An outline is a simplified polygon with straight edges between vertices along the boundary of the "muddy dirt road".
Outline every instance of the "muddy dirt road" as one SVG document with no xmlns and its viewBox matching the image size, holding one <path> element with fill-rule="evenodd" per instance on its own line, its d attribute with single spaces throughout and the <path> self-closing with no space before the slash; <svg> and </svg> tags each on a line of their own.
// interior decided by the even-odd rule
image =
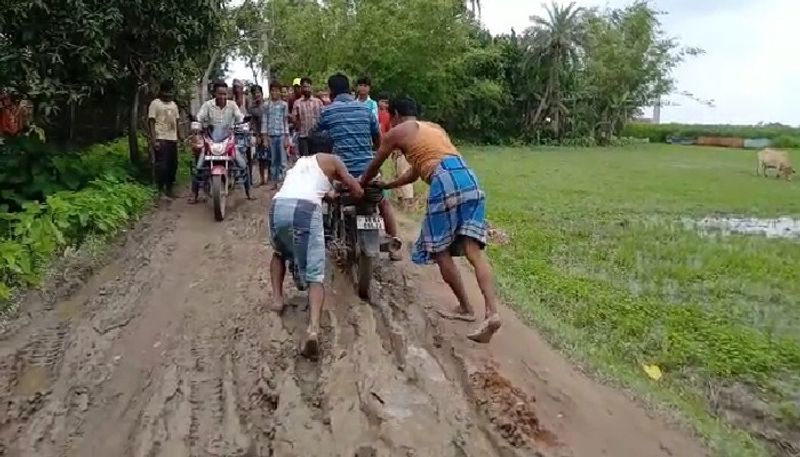
<svg viewBox="0 0 800 457">
<path fill-rule="evenodd" d="M 55 278 L 47 294 L 32 294 L 19 318 L 7 324 L 0 338 L 0 456 L 136 456 L 417 457 L 554 456 L 700 456 L 706 453 L 696 440 L 653 417 L 622 394 L 595 383 L 578 372 L 503 307 L 504 326 L 490 346 L 479 346 L 464 339 L 466 324 L 440 321 L 433 308 L 454 302 L 433 268 L 417 268 L 405 263 L 380 265 L 376 274 L 379 281 L 372 304 L 357 299 L 343 274 L 332 273 L 323 324 L 322 358 L 313 363 L 297 355 L 306 320 L 304 296 L 290 289 L 288 310 L 281 317 L 265 310 L 269 293 L 264 217 L 269 196 L 261 189 L 258 201 L 237 203 L 224 223 L 213 223 L 209 208 L 179 200 L 164 205 L 126 235 L 104 267 L 84 279 L 76 272 Z M 470 293 L 480 296 L 472 279 Z"/>
</svg>

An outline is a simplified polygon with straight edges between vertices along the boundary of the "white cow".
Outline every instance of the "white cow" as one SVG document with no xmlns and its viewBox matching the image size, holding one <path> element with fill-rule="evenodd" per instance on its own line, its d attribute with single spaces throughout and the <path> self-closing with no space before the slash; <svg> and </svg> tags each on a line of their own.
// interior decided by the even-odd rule
<svg viewBox="0 0 800 457">
<path fill-rule="evenodd" d="M 758 153 L 756 174 L 759 175 L 767 176 L 767 169 L 772 168 L 777 170 L 776 178 L 784 177 L 787 181 L 791 181 L 792 177 L 795 171 L 791 164 L 789 154 L 785 151 L 767 148 L 762 150 Z"/>
</svg>

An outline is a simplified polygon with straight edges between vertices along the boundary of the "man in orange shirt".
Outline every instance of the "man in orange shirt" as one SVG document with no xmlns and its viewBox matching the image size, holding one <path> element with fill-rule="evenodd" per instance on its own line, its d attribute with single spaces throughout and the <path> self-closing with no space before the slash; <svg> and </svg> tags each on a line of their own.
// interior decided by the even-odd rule
<svg viewBox="0 0 800 457">
<path fill-rule="evenodd" d="M 402 151 L 412 165 L 401 177 L 385 185 L 386 190 L 424 179 L 430 186 L 426 211 L 419 237 L 414 246 L 412 260 L 416 264 L 437 263 L 442 276 L 460 303 L 453 312 L 439 311 L 446 318 L 468 321 L 475 321 L 474 311 L 453 256 L 466 256 L 472 267 L 484 298 L 484 320 L 479 327 L 467 335 L 468 339 L 481 343 L 488 343 L 501 326 L 490 265 L 484 251 L 487 240 L 487 227 L 485 219 L 485 194 L 480 187 L 477 178 L 451 141 L 448 134 L 437 124 L 417 120 L 417 105 L 412 99 L 404 98 L 392 102 L 389 106 L 393 127 L 382 139 L 377 153 L 360 178 L 362 186 L 377 176 L 384 161 L 396 150 Z"/>
</svg>

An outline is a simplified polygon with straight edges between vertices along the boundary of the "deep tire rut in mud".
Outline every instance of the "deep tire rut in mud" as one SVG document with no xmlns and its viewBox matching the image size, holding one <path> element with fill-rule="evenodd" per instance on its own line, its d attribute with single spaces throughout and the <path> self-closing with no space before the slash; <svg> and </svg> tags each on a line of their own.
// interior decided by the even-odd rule
<svg viewBox="0 0 800 457">
<path fill-rule="evenodd" d="M 382 457 L 386 456 L 453 457 L 573 455 L 538 419 L 534 396 L 515 386 L 495 366 L 468 358 L 440 323 L 404 264 L 378 263 L 371 304 L 357 299 L 348 276 L 330 266 L 319 361 L 305 360 L 298 352 L 307 322 L 306 298 L 287 284 L 288 306 L 281 316 L 266 310 L 270 292 L 265 218 L 268 195 L 262 191 L 257 202 L 234 202 L 225 223 L 214 223 L 208 207 L 177 201 L 165 204 L 128 234 L 105 266 L 78 287 L 66 280 L 62 287 L 70 292 L 32 293 L 19 318 L 5 327 L 0 352 L 0 456 L 135 456 Z"/>
</svg>

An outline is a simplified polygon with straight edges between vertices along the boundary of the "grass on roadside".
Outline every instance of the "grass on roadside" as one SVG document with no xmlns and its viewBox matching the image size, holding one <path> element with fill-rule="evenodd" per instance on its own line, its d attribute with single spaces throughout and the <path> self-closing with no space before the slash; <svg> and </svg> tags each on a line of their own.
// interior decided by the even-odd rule
<svg viewBox="0 0 800 457">
<path fill-rule="evenodd" d="M 682 218 L 724 214 L 766 217 L 800 214 L 800 184 L 755 177 L 755 152 L 661 145 L 645 145 L 613 149 L 543 149 L 465 148 L 465 153 L 488 193 L 488 218 L 510 234 L 511 244 L 490 250 L 503 293 L 558 346 L 597 369 L 599 374 L 635 390 L 655 404 L 681 410 L 719 456 L 755 456 L 767 454 L 762 437 L 774 445 L 796 445 L 800 428 L 800 293 L 800 241 L 740 235 L 710 236 L 685 228 Z M 659 384 L 648 380 L 640 366 L 644 364 L 657 364 L 666 374 Z"/>
</svg>

